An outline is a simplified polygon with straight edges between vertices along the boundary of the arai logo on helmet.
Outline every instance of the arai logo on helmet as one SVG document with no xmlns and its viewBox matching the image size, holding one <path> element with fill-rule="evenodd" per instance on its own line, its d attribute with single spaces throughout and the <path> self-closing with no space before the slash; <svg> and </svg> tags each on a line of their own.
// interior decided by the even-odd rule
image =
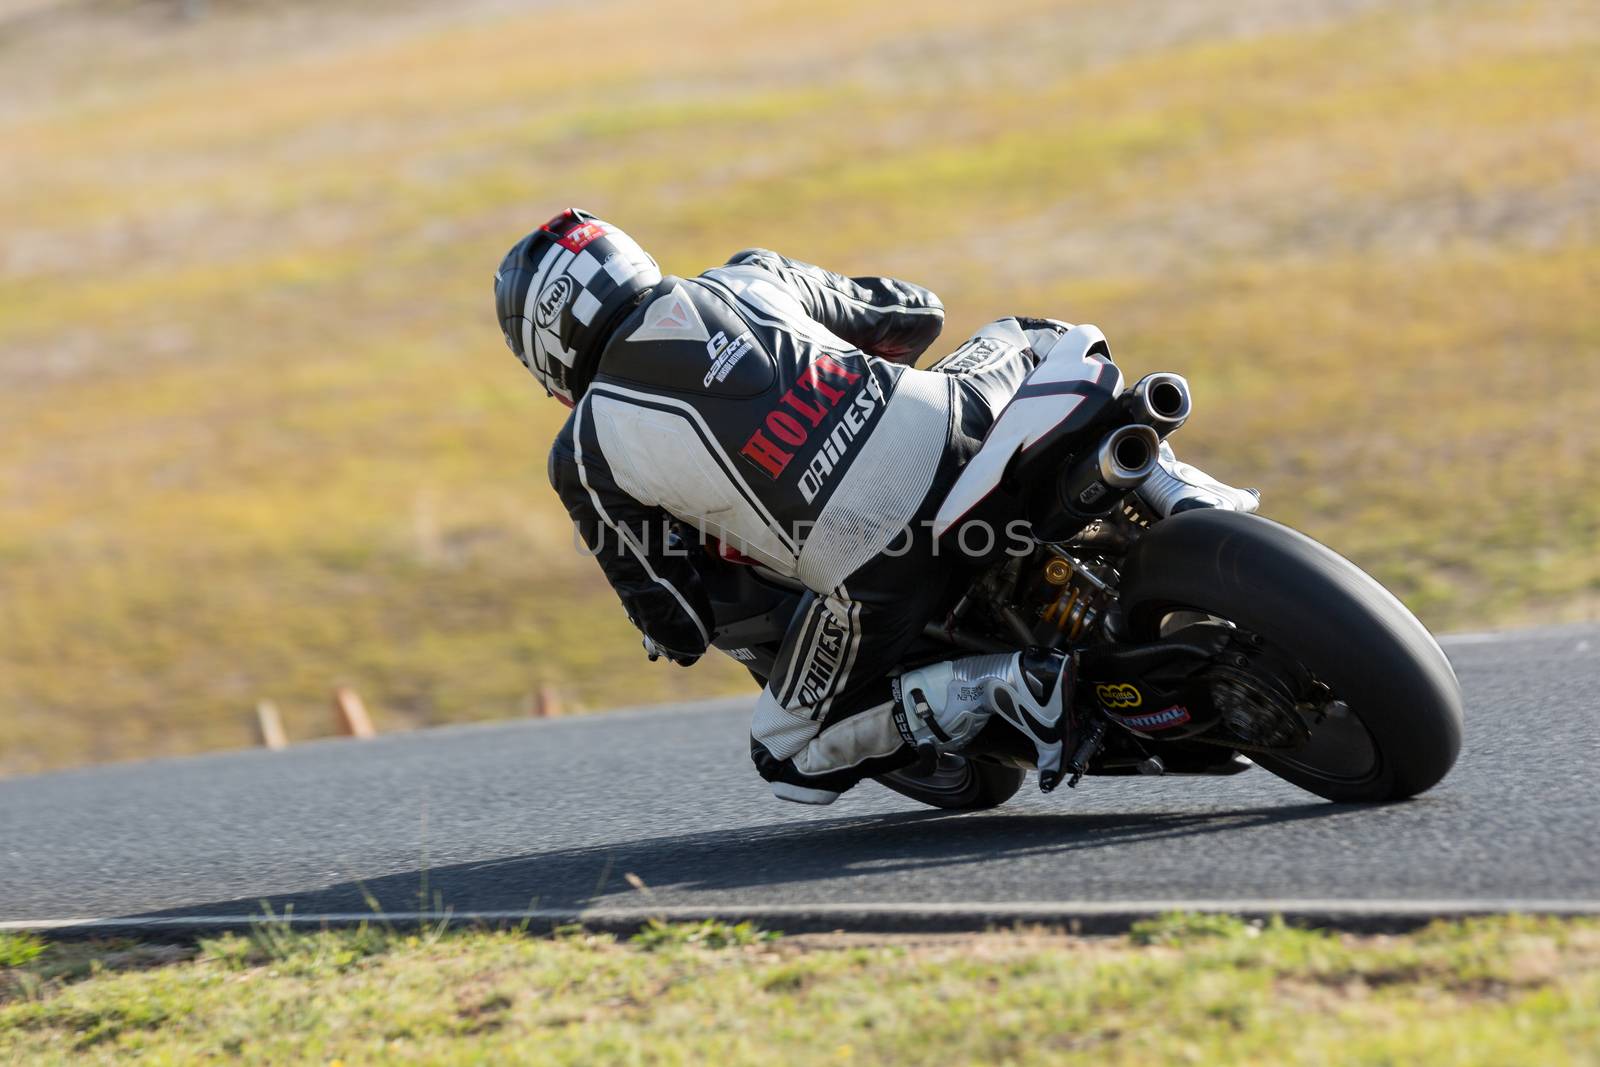
<svg viewBox="0 0 1600 1067">
<path fill-rule="evenodd" d="M 546 286 L 539 296 L 535 317 L 536 324 L 541 328 L 550 327 L 572 296 L 576 286 L 574 279 L 564 274 Z"/>
</svg>

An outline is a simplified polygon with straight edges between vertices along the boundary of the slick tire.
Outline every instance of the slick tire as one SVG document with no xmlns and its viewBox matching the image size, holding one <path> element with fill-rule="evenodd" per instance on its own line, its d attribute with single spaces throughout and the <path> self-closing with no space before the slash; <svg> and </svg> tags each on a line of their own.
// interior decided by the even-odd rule
<svg viewBox="0 0 1600 1067">
<path fill-rule="evenodd" d="M 1319 796 L 1339 802 L 1386 802 L 1413 796 L 1437 784 L 1452 767 L 1460 751 L 1463 727 L 1462 697 L 1453 670 L 1434 638 L 1393 595 L 1343 557 L 1296 531 L 1257 516 L 1198 508 L 1157 523 L 1130 551 L 1121 583 L 1120 602 L 1130 639 L 1154 640 L 1167 614 L 1188 609 L 1228 620 L 1294 657 L 1332 690 L 1366 731 L 1373 750 L 1370 766 L 1352 743 L 1327 740 L 1360 734 L 1347 715 L 1320 740 L 1314 725 L 1311 741 L 1301 753 L 1249 755 L 1261 767 Z"/>
</svg>

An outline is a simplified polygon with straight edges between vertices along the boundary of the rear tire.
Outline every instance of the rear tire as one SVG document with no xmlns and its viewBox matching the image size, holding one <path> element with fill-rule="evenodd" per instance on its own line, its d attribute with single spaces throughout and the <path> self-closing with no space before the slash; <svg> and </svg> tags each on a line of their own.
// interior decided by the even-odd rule
<svg viewBox="0 0 1600 1067">
<path fill-rule="evenodd" d="M 1375 765 L 1357 775 L 1336 775 L 1289 754 L 1248 753 L 1253 761 L 1274 774 L 1327 799 L 1346 802 L 1394 801 L 1420 793 L 1440 781 L 1453 765 L 1460 751 L 1463 717 L 1459 686 L 1447 659 L 1426 629 L 1398 600 L 1350 562 L 1306 536 L 1258 516 L 1198 508 L 1158 523 L 1131 550 L 1121 584 L 1120 601 L 1131 640 L 1154 640 L 1167 613 L 1187 608 L 1228 620 L 1296 658 L 1348 706 L 1376 750 Z M 1318 744 L 1314 726 L 1308 752 Z"/>
<path fill-rule="evenodd" d="M 895 792 L 933 807 L 950 810 L 982 810 L 995 807 L 1010 799 L 1020 788 L 1026 777 L 1024 769 L 955 755 L 943 755 L 932 773 L 920 776 L 910 769 L 877 776 L 876 781 Z"/>
</svg>

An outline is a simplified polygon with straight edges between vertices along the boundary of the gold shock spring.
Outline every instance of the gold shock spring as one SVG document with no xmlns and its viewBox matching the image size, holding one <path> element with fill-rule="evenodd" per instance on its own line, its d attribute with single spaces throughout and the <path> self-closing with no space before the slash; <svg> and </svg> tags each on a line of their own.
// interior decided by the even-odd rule
<svg viewBox="0 0 1600 1067">
<path fill-rule="evenodd" d="M 1061 593 L 1043 612 L 1042 619 L 1051 623 L 1071 640 L 1077 640 L 1089 627 L 1096 615 L 1095 596 L 1079 587 L 1073 580 L 1077 572 L 1070 562 L 1057 556 L 1046 563 L 1044 571 L 1045 578 L 1051 585 L 1063 587 Z"/>
</svg>

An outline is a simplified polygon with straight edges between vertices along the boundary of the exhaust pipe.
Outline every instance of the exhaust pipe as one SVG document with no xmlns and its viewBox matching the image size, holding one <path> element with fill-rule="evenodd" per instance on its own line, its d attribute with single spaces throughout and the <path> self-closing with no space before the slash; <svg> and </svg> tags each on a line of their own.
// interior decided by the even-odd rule
<svg viewBox="0 0 1600 1067">
<path fill-rule="evenodd" d="M 1056 485 L 1057 492 L 1053 514 L 1034 523 L 1035 535 L 1042 541 L 1061 541 L 1075 535 L 1091 522 L 1111 514 L 1128 492 L 1138 487 L 1158 468 L 1160 437 L 1156 429 L 1142 423 L 1120 426 L 1106 434 L 1098 445 L 1063 470 Z"/>
<path fill-rule="evenodd" d="M 1110 488 L 1125 490 L 1133 489 L 1144 482 L 1156 468 L 1159 455 L 1160 436 L 1155 429 L 1147 425 L 1127 425 L 1114 430 L 1106 436 L 1094 453 L 1100 481 Z"/>
<path fill-rule="evenodd" d="M 1143 377 L 1125 394 L 1127 415 L 1134 421 L 1151 427 L 1163 438 L 1183 425 L 1193 408 L 1189 386 L 1184 376 L 1169 372 L 1156 372 Z"/>
</svg>

